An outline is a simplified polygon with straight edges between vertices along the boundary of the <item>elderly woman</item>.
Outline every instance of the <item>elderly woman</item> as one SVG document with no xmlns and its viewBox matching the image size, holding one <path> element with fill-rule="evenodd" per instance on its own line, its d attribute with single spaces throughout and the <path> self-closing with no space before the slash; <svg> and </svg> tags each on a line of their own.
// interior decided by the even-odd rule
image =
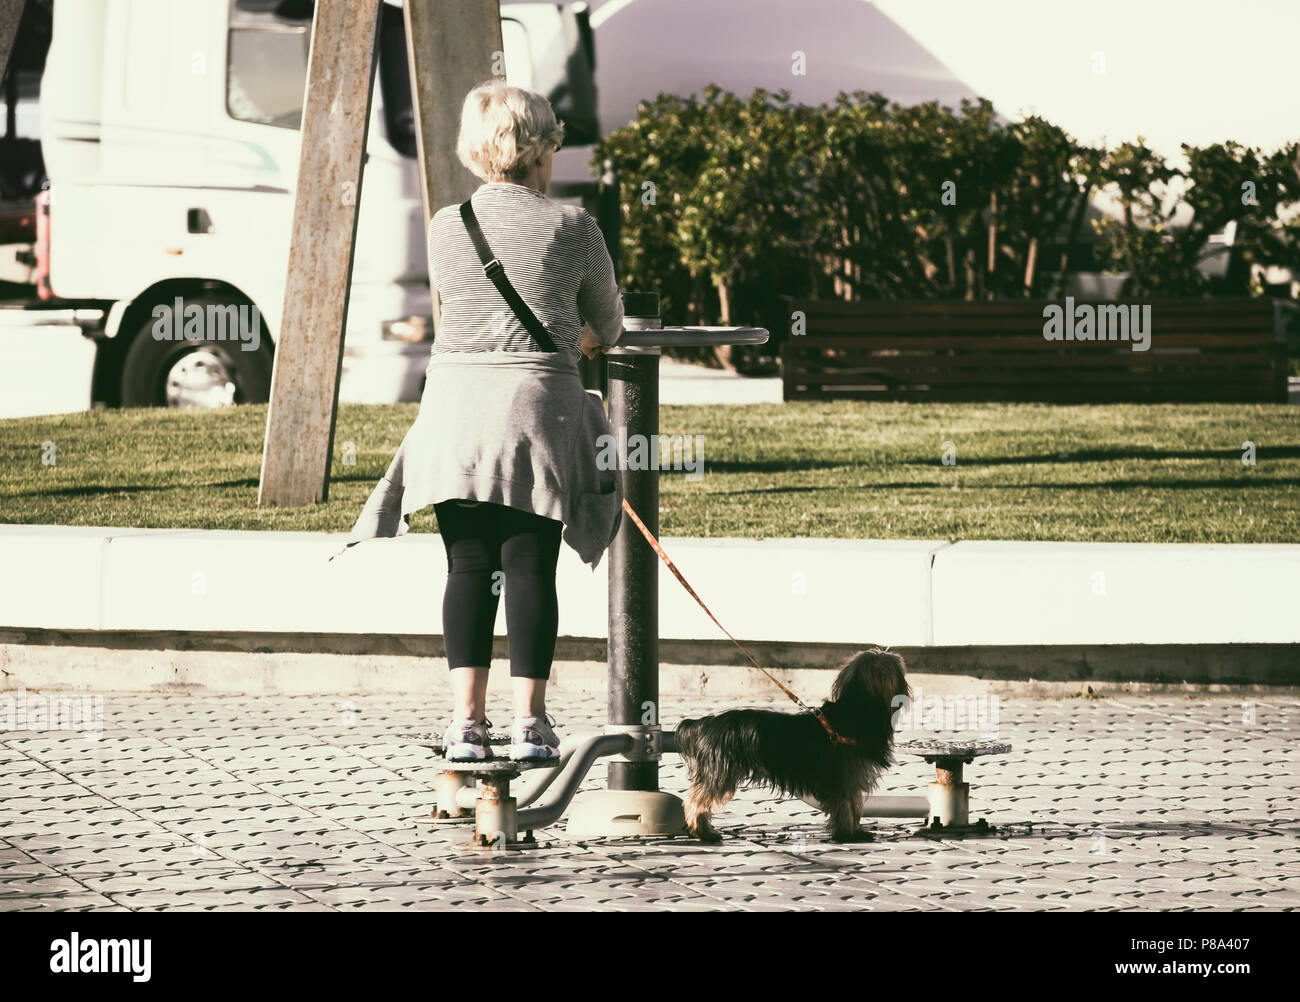
<svg viewBox="0 0 1300 1002">
<path fill-rule="evenodd" d="M 617 471 L 598 468 L 598 438 L 610 433 L 600 400 L 583 389 L 577 367 L 580 353 L 592 358 L 619 340 L 624 312 L 601 231 L 586 210 L 547 198 L 553 153 L 561 147 L 563 128 L 544 96 L 494 80 L 472 89 L 464 102 L 457 151 L 462 163 L 483 181 L 465 206 L 445 206 L 434 215 L 427 234 L 430 277 L 442 309 L 419 415 L 359 518 L 350 541 L 405 532 L 409 513 L 433 504 L 449 563 L 441 617 L 454 698 L 453 717 L 446 731 L 447 758 L 462 760 L 490 758 L 485 700 L 498 600 L 504 587 L 514 705 L 510 757 L 526 760 L 558 757 L 558 743 L 545 701 L 558 627 L 556 568 L 562 537 L 593 570 L 617 531 L 623 492 Z M 508 286 L 495 285 L 491 275 L 498 261 Z M 512 289 L 523 303 L 506 299 Z"/>
</svg>

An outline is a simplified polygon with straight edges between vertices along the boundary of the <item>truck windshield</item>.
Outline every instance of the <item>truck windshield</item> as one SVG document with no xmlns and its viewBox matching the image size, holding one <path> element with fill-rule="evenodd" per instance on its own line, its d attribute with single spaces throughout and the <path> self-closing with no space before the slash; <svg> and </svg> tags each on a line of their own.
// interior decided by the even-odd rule
<svg viewBox="0 0 1300 1002">
<path fill-rule="evenodd" d="M 295 22 L 270 13 L 254 12 L 232 0 L 231 20 L 229 29 L 226 102 L 229 114 L 235 119 L 290 129 L 300 128 L 310 42 L 310 15 Z M 377 83 L 380 88 L 386 138 L 399 153 L 412 158 L 416 155 L 415 125 L 410 90 L 404 27 L 401 8 L 385 3 L 381 5 L 380 47 Z"/>
<path fill-rule="evenodd" d="M 300 127 L 310 36 L 306 28 L 232 28 L 229 33 L 228 54 L 227 107 L 234 119 L 293 129 Z"/>
</svg>

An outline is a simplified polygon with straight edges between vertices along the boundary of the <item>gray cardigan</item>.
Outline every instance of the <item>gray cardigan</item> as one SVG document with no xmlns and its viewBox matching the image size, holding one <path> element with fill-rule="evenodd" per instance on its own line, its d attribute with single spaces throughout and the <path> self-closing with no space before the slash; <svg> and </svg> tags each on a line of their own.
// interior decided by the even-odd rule
<svg viewBox="0 0 1300 1002">
<path fill-rule="evenodd" d="M 465 499 L 502 504 L 564 522 L 563 538 L 593 570 L 618 531 L 622 512 L 623 486 L 618 469 L 603 469 L 596 456 L 602 443 L 613 439 L 600 397 L 583 389 L 575 359 L 565 353 L 498 351 L 440 353 L 431 357 L 419 413 L 385 473 L 369 497 L 349 537 L 347 547 L 369 538 L 398 536 L 408 531 L 410 514 L 442 500 Z"/>
</svg>

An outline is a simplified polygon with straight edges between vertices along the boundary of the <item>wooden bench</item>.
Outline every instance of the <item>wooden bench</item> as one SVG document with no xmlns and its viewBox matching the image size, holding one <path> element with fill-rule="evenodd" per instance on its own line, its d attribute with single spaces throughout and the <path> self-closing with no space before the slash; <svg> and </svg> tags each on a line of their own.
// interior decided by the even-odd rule
<svg viewBox="0 0 1300 1002">
<path fill-rule="evenodd" d="M 1149 350 L 1135 351 L 1131 340 L 1047 340 L 1044 313 L 1049 302 L 1064 307 L 1065 300 L 985 302 L 943 301 L 883 303 L 824 300 L 789 301 L 793 327 L 781 348 L 784 399 L 870 399 L 889 400 L 1097 402 L 1287 402 L 1287 354 L 1274 299 L 1225 298 L 1219 299 L 1152 300 Z M 1072 306 L 1110 307 L 1118 304 L 1079 300 Z"/>
</svg>

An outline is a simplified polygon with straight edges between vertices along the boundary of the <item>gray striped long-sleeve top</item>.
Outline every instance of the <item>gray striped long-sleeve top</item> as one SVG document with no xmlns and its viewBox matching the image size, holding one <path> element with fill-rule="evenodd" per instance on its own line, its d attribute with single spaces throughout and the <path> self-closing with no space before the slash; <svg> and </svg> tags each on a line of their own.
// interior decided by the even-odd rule
<svg viewBox="0 0 1300 1002">
<path fill-rule="evenodd" d="M 597 223 L 585 209 L 554 201 L 535 190 L 513 183 L 487 182 L 472 193 L 472 203 L 486 239 L 514 288 L 543 324 L 560 352 L 579 358 L 583 323 L 590 326 L 601 344 L 612 345 L 622 335 L 623 309 L 610 258 Z M 438 210 L 430 223 L 428 238 L 430 279 L 441 300 L 441 323 L 432 352 L 542 351 L 484 272 L 456 204 Z"/>
</svg>

